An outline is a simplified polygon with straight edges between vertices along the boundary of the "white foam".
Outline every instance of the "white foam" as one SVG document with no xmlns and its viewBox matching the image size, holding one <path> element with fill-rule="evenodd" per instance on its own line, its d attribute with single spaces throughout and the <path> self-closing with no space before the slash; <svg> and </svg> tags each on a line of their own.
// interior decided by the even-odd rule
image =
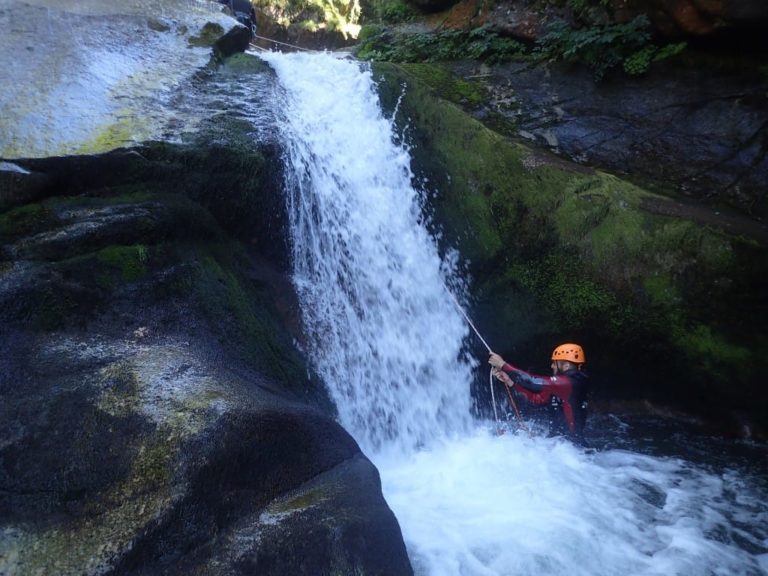
<svg viewBox="0 0 768 576">
<path fill-rule="evenodd" d="M 565 441 L 512 435 L 496 437 L 480 429 L 474 435 L 437 445 L 430 449 L 405 456 L 381 456 L 375 461 L 381 472 L 385 496 L 399 520 L 417 574 L 438 576 L 465 575 L 521 575 L 563 574 L 591 576 L 626 574 L 660 575 L 729 574 L 759 574 L 766 560 L 742 550 L 729 535 L 738 509 L 727 494 L 726 479 L 700 470 L 681 460 L 656 458 L 622 451 L 588 454 Z M 751 514 L 750 523 L 764 521 L 764 516 Z"/>
</svg>

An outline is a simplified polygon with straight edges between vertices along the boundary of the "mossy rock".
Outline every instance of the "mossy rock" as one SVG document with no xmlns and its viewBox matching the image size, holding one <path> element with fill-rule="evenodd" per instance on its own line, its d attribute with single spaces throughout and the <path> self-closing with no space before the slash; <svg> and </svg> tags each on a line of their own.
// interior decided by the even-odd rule
<svg viewBox="0 0 768 576">
<path fill-rule="evenodd" d="M 41 204 L 38 203 L 21 206 L 0 214 L 0 239 L 6 240 L 31 234 L 51 227 L 57 220 L 55 213 L 49 208 Z"/>
<path fill-rule="evenodd" d="M 197 35 L 190 37 L 189 42 L 190 46 L 199 47 L 211 47 L 224 35 L 225 30 L 219 23 L 209 22 L 205 24 Z"/>
<path fill-rule="evenodd" d="M 612 175 L 573 165 L 510 140 L 478 122 L 424 84 L 423 77 L 400 65 L 374 64 L 384 108 L 392 111 L 399 98 L 398 121 L 410 144 L 416 173 L 433 195 L 434 221 L 446 243 L 458 247 L 472 276 L 478 320 L 484 333 L 502 352 L 524 364 L 519 356 L 535 358 L 530 366 L 546 372 L 548 351 L 560 341 L 579 340 L 591 351 L 590 369 L 605 383 L 597 389 L 599 398 L 638 396 L 675 405 L 723 421 L 743 417 L 768 432 L 768 394 L 758 386 L 757 360 L 767 352 L 766 345 L 768 260 L 765 247 L 739 236 L 729 235 L 691 219 L 660 215 L 644 209 L 649 203 L 666 201 L 661 197 Z M 736 397 L 725 392 L 735 386 L 744 392 Z"/>
<path fill-rule="evenodd" d="M 231 56 L 225 59 L 219 74 L 230 74 L 238 76 L 257 74 L 274 74 L 274 72 L 267 63 L 263 60 L 250 54 L 239 53 Z"/>
</svg>

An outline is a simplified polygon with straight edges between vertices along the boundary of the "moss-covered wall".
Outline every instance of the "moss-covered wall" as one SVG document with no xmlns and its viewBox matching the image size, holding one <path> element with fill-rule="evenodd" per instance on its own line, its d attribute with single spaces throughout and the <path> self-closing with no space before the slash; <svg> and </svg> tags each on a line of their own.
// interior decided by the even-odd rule
<svg viewBox="0 0 768 576">
<path fill-rule="evenodd" d="M 597 399 L 648 399 L 734 424 L 743 420 L 765 430 L 768 399 L 757 370 L 758 360 L 768 352 L 767 260 L 765 247 L 739 237 L 725 234 L 689 219 L 654 214 L 645 207 L 667 200 L 612 175 L 572 165 L 509 140 L 476 121 L 444 98 L 445 81 L 431 85 L 424 66 L 377 64 L 373 70 L 382 79 L 380 93 L 385 108 L 391 111 L 402 94 L 397 120 L 411 144 L 415 170 L 432 194 L 434 215 L 447 243 L 458 246 L 472 276 L 475 317 L 492 346 L 515 363 L 539 371 L 547 371 L 550 348 L 563 341 L 574 340 L 584 343 L 597 384 Z"/>
</svg>

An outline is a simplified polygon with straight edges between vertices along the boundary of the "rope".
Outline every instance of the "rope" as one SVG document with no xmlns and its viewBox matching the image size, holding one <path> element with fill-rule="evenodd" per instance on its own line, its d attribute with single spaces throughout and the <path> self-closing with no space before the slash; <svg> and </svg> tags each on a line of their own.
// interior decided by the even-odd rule
<svg viewBox="0 0 768 576">
<path fill-rule="evenodd" d="M 531 433 L 524 421 L 519 410 L 511 392 L 509 387 L 505 385 L 504 388 L 505 388 L 510 402 L 514 410 L 518 424 L 523 430 L 531 436 Z"/>
<path fill-rule="evenodd" d="M 272 43 L 289 47 L 299 50 L 309 52 L 318 52 L 315 50 L 309 49 L 283 42 L 272 39 L 254 34 L 253 37 L 260 39 L 265 40 Z M 248 44 L 255 48 L 265 50 L 265 49 L 252 43 Z"/>
<path fill-rule="evenodd" d="M 493 368 L 490 369 L 489 376 L 489 385 L 492 399 L 492 403 L 495 421 L 499 426 L 499 417 L 498 417 L 496 404 L 494 391 L 494 387 Z"/>
<path fill-rule="evenodd" d="M 493 351 L 481 335 L 463 308 L 450 290 L 447 290 L 455 305 L 474 332 L 486 348 L 490 355 Z M 504 385 L 508 395 L 509 400 L 515 412 L 518 423 L 526 432 L 530 433 L 522 418 L 521 414 L 508 386 Z M 491 394 L 494 417 L 497 424 L 499 424 L 499 420 L 496 403 L 494 388 L 493 368 L 490 369 L 489 376 L 489 386 Z"/>
<path fill-rule="evenodd" d="M 492 351 L 490 347 L 480 334 L 479 332 L 471 320 L 450 290 L 448 292 L 457 308 L 463 316 L 476 335 L 484 345 L 490 355 Z"/>
</svg>

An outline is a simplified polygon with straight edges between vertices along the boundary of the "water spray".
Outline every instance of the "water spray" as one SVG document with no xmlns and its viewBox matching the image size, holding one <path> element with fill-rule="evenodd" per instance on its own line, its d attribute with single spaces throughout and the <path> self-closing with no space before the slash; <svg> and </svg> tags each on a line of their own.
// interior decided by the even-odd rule
<svg viewBox="0 0 768 576">
<path fill-rule="evenodd" d="M 468 324 L 485 347 L 490 355 L 494 352 L 479 332 L 470 318 L 451 291 L 447 291 L 457 308 Z M 490 369 L 489 376 L 489 384 L 495 421 L 499 426 L 499 421 L 496 404 L 494 389 L 494 385 L 493 368 Z M 519 423 L 525 430 L 526 428 L 521 415 L 508 386 L 505 385 L 509 400 L 514 410 Z"/>
</svg>

